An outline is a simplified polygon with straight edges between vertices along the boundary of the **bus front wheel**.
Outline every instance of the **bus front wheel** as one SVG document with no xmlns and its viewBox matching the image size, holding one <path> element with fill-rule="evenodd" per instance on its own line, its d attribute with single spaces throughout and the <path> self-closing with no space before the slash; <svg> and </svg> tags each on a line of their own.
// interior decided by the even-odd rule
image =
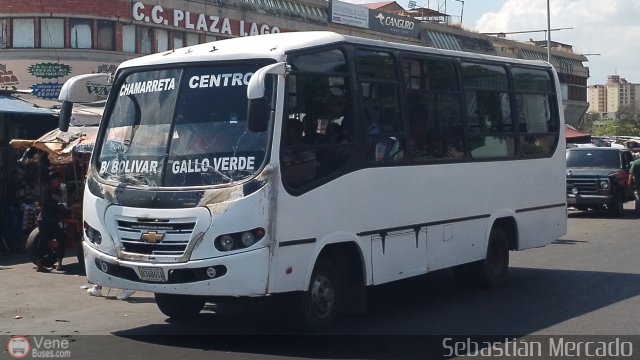
<svg viewBox="0 0 640 360">
<path fill-rule="evenodd" d="M 500 287 L 504 282 L 508 273 L 509 259 L 509 238 L 501 227 L 494 227 L 491 231 L 485 259 L 454 267 L 454 274 L 464 283 L 475 287 L 492 288 Z"/>
<path fill-rule="evenodd" d="M 177 320 L 186 320 L 195 318 L 204 307 L 205 301 L 202 297 L 189 295 L 155 293 L 154 295 L 157 306 L 162 313 L 172 319 Z"/>
<path fill-rule="evenodd" d="M 308 290 L 300 294 L 295 294 L 293 306 L 290 309 L 290 320 L 295 327 L 313 330 L 324 328 L 329 326 L 334 322 L 339 310 L 341 292 L 340 279 L 339 274 L 333 262 L 328 258 L 324 257 L 320 257 L 315 266 L 310 281 Z"/>
</svg>

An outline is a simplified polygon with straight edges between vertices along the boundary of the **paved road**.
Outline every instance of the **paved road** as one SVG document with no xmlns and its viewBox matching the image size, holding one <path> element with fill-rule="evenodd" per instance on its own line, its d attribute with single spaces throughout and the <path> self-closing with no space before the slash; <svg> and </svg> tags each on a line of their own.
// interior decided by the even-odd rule
<svg viewBox="0 0 640 360">
<path fill-rule="evenodd" d="M 104 291 L 109 296 L 101 298 L 89 297 L 82 287 L 87 285 L 86 279 L 75 265 L 72 257 L 68 258 L 69 270 L 65 272 L 36 273 L 22 255 L 0 254 L 0 336 L 35 335 L 60 336 L 73 342 L 73 359 L 89 356 L 112 358 L 114 349 L 121 352 L 117 357 L 134 358 L 144 349 L 145 358 L 180 354 L 194 358 L 204 358 L 214 354 L 230 359 L 299 357 L 308 358 L 413 358 L 427 350 L 418 335 L 613 335 L 640 334 L 640 222 L 628 208 L 623 219 L 612 219 L 599 214 L 570 211 L 568 234 L 547 247 L 512 254 L 509 280 L 503 288 L 491 291 L 466 289 L 455 282 L 448 270 L 374 289 L 371 294 L 370 312 L 366 315 L 346 316 L 322 337 L 292 337 L 295 333 L 287 328 L 278 309 L 270 306 L 209 306 L 198 320 L 187 323 L 170 323 L 157 309 L 151 294 L 138 292 L 126 301 L 115 300 L 120 290 Z M 110 334 L 117 336 L 83 336 Z M 365 337 L 348 337 L 355 334 Z M 0 338 L 3 347 L 6 340 Z"/>
</svg>

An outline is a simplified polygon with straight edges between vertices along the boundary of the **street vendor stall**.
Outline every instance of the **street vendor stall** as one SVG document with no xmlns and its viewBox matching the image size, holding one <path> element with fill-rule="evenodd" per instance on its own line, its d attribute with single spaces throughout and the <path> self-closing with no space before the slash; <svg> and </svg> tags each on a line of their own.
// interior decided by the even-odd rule
<svg viewBox="0 0 640 360">
<path fill-rule="evenodd" d="M 24 184 L 28 189 L 43 189 L 43 175 L 51 170 L 55 170 L 64 176 L 63 197 L 63 203 L 61 209 L 61 217 L 66 236 L 67 247 L 76 250 L 79 262 L 83 262 L 81 247 L 82 233 L 82 215 L 81 202 L 84 183 L 88 162 L 98 128 L 97 126 L 72 126 L 65 132 L 55 129 L 34 140 L 15 139 L 10 142 L 11 147 L 24 154 L 18 164 L 31 175 L 22 180 L 32 184 Z M 38 196 L 33 195 L 31 203 L 25 202 L 23 206 L 25 233 L 29 234 L 25 243 L 25 249 L 31 258 L 35 261 L 35 242 L 38 235 L 38 231 L 35 221 L 35 217 L 39 209 Z M 45 260 L 45 266 L 52 265 L 56 257 L 52 255 Z M 51 245 L 54 249 L 56 245 Z"/>
</svg>

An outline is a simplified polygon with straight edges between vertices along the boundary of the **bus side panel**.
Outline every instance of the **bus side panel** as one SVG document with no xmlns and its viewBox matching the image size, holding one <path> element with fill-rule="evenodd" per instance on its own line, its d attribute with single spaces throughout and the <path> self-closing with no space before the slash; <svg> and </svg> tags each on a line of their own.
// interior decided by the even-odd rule
<svg viewBox="0 0 640 360">
<path fill-rule="evenodd" d="M 370 251 L 368 246 L 361 247 L 356 235 L 351 233 L 341 231 L 321 235 L 317 238 L 302 239 L 291 242 L 286 241 L 278 242 L 275 246 L 273 253 L 271 264 L 269 282 L 269 292 L 272 293 L 307 290 L 309 282 L 316 260 L 324 249 L 331 244 L 357 244 L 360 252 L 360 256 L 365 257 L 369 256 Z M 363 270 L 370 274 L 370 269 L 363 269 Z M 364 266 L 369 263 L 366 258 Z M 349 261 L 355 261 L 358 259 L 349 259 Z"/>
<path fill-rule="evenodd" d="M 280 246 L 276 243 L 272 256 L 269 276 L 268 293 L 277 293 L 293 291 L 302 291 L 306 289 L 308 278 L 308 270 L 309 266 L 313 266 L 314 259 L 312 256 L 317 245 L 318 244 L 309 242 L 300 244 Z"/>
<path fill-rule="evenodd" d="M 567 211 L 565 206 L 548 209 L 519 213 L 517 217 L 519 239 L 518 250 L 522 250 L 535 247 L 542 247 L 561 237 L 566 233 L 567 219 Z M 538 226 L 543 223 L 548 226 Z"/>
<path fill-rule="evenodd" d="M 483 259 L 486 252 L 486 236 L 488 224 L 487 219 L 478 219 L 476 220 L 442 225 L 430 226 L 428 230 L 427 254 L 428 270 L 431 271 L 449 267 L 477 260 Z"/>
<path fill-rule="evenodd" d="M 417 232 L 414 230 L 407 230 L 387 233 L 385 236 L 375 235 L 370 237 L 371 247 L 371 255 L 373 283 L 375 285 L 395 280 L 425 273 L 427 270 L 426 255 L 427 251 L 427 235 L 426 230 L 422 229 Z"/>
</svg>

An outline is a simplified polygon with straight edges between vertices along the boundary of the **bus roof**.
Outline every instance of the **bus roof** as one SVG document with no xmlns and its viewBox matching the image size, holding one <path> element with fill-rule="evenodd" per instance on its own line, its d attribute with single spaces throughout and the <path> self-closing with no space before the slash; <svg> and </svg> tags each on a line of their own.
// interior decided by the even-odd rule
<svg viewBox="0 0 640 360">
<path fill-rule="evenodd" d="M 440 49 L 416 45 L 405 44 L 350 36 L 328 31 L 306 31 L 302 32 L 291 32 L 242 37 L 222 40 L 191 46 L 136 58 L 122 63 L 120 68 L 177 63 L 210 61 L 216 60 L 258 59 L 270 58 L 283 62 L 285 54 L 291 50 L 309 48 L 324 45 L 343 42 L 373 46 L 388 47 L 407 51 L 436 54 L 476 59 L 497 60 L 504 62 L 553 67 L 546 62 L 538 60 L 527 60 L 464 52 Z"/>
</svg>

